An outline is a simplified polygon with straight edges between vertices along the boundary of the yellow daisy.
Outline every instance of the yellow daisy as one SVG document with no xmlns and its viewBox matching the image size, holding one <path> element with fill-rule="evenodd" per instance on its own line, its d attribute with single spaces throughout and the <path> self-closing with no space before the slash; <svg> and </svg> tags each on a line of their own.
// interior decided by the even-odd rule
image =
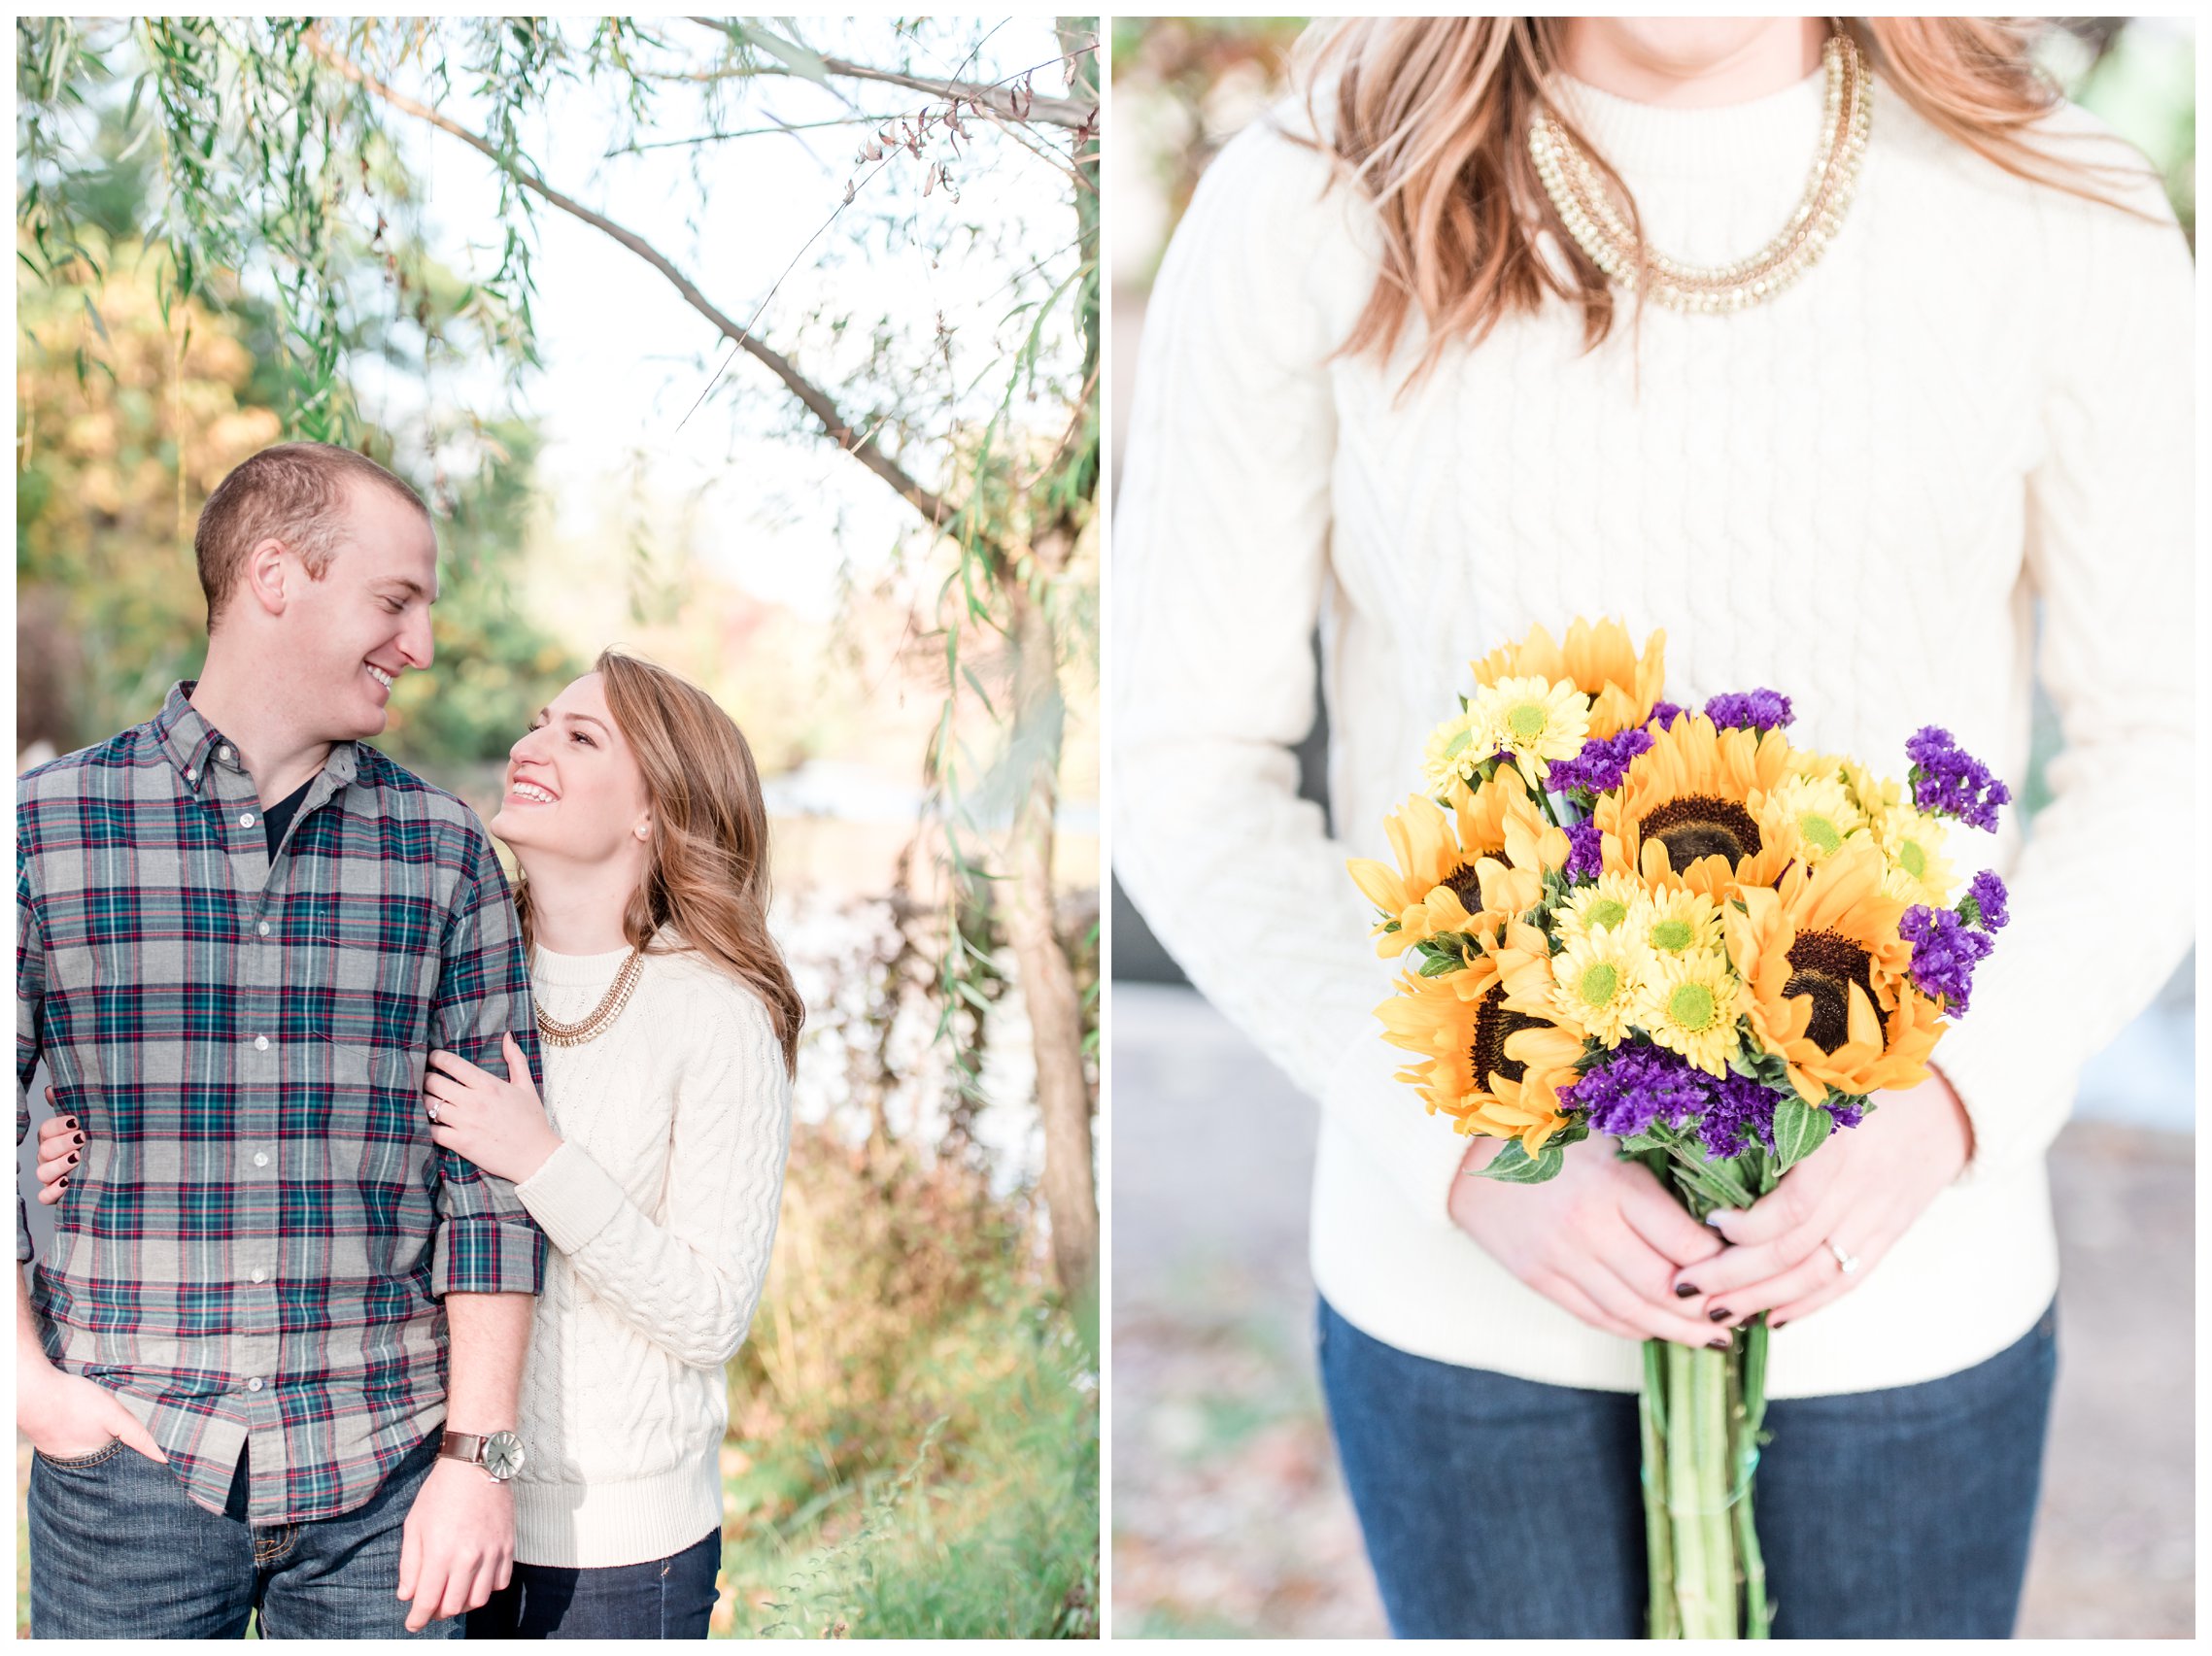
<svg viewBox="0 0 2212 1656">
<path fill-rule="evenodd" d="M 1613 1048 L 1625 1037 L 1637 1007 L 1639 993 L 1656 962 L 1627 927 L 1591 929 L 1552 958 L 1548 1009 L 1561 1028 Z"/>
<path fill-rule="evenodd" d="M 1602 873 L 1594 884 L 1576 888 L 1554 913 L 1556 933 L 1564 943 L 1575 943 L 1594 929 L 1622 927 L 1646 896 L 1645 887 L 1632 874 L 1617 870 Z"/>
<path fill-rule="evenodd" d="M 1633 1020 L 1656 1043 L 1678 1053 L 1694 1065 L 1717 1077 L 1726 1073 L 1727 1060 L 1738 1044 L 1737 1022 L 1742 1006 L 1743 987 L 1718 955 L 1700 953 L 1661 960 L 1640 989 Z"/>
<path fill-rule="evenodd" d="M 1570 625 L 1563 643 L 1555 643 L 1546 628 L 1537 625 L 1522 642 L 1501 648 L 1470 664 L 1478 686 L 1492 686 L 1507 678 L 1534 676 L 1549 681 L 1567 680 L 1590 699 L 1589 735 L 1601 739 L 1647 722 L 1664 682 L 1664 632 L 1653 629 L 1640 658 L 1625 625 L 1610 619 L 1591 624 L 1579 617 Z"/>
<path fill-rule="evenodd" d="M 1480 759 L 1500 752 L 1511 754 L 1521 769 L 1538 780 L 1544 778 L 1550 762 L 1579 755 L 1590 731 L 1588 699 L 1569 681 L 1530 676 L 1505 679 L 1478 691 L 1467 711 L 1471 731 L 1468 749 L 1481 748 Z"/>
<path fill-rule="evenodd" d="M 1787 837 L 1792 828 L 1801 844 L 1803 860 L 1814 864 L 1840 849 L 1849 839 L 1865 834 L 1866 822 L 1845 782 L 1832 775 L 1808 777 L 1785 776 L 1753 809 L 1763 835 L 1772 838 Z"/>
<path fill-rule="evenodd" d="M 1945 853 L 1949 827 L 1940 819 L 1926 815 L 1900 801 L 1888 807 L 1872 824 L 1874 841 L 1882 848 L 1888 866 L 1883 883 L 1883 891 L 1906 903 L 1944 907 L 1951 905 L 1957 876 Z"/>
<path fill-rule="evenodd" d="M 1722 942 L 1720 913 L 1717 905 L 1703 895 L 1685 890 L 1671 891 L 1661 888 L 1641 893 L 1631 910 L 1627 930 L 1656 958 L 1665 959 L 1719 950 Z"/>
<path fill-rule="evenodd" d="M 1461 711 L 1438 725 L 1429 735 L 1423 753 L 1422 773 L 1429 794 L 1440 797 L 1446 795 L 1454 782 L 1464 784 L 1473 778 L 1478 766 L 1497 751 L 1494 746 L 1481 746 L 1481 732 L 1470 709 Z"/>
</svg>

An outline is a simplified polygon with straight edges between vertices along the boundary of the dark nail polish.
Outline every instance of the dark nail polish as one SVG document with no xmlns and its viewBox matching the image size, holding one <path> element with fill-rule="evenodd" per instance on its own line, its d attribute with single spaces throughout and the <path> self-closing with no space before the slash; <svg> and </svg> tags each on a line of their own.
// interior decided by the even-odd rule
<svg viewBox="0 0 2212 1656">
<path fill-rule="evenodd" d="M 1676 1285 L 1674 1292 L 1678 1298 L 1685 1299 L 1696 1296 L 1700 1291 L 1693 1285 L 1688 1283 L 1684 1283 Z"/>
<path fill-rule="evenodd" d="M 1717 1323 L 1724 1321 L 1733 1314 L 1726 1306 L 1716 1306 L 1709 1309 L 1708 1314 L 1709 1320 Z"/>
<path fill-rule="evenodd" d="M 78 1153 L 72 1152 L 68 1158 L 68 1165 L 73 1166 L 78 1164 L 80 1157 Z"/>
<path fill-rule="evenodd" d="M 60 1188 L 67 1188 L 71 1181 L 67 1175 L 63 1175 L 58 1181 Z"/>
<path fill-rule="evenodd" d="M 1770 1324 L 1770 1330 L 1779 1330 L 1784 1327 L 1788 1326 L 1784 1322 L 1777 1321 Z"/>
<path fill-rule="evenodd" d="M 77 1119 L 73 1117 L 64 1118 L 64 1123 L 65 1127 L 71 1130 L 77 1129 L 80 1125 Z"/>
<path fill-rule="evenodd" d="M 1725 1336 L 1714 1338 L 1708 1342 L 1710 1348 L 1717 1350 L 1728 1350 L 1732 1342 Z"/>
<path fill-rule="evenodd" d="M 85 1135 L 81 1132 L 74 1134 L 73 1142 L 79 1145 L 85 1143 Z"/>
</svg>

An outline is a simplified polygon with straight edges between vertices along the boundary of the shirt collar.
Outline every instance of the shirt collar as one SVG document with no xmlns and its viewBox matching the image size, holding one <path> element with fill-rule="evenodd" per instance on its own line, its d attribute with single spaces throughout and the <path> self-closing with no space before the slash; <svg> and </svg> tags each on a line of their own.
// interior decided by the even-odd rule
<svg viewBox="0 0 2212 1656">
<path fill-rule="evenodd" d="M 188 791 L 196 793 L 212 766 L 247 775 L 235 745 L 222 736 L 189 701 L 197 681 L 181 681 L 173 686 L 161 710 L 153 723 L 153 731 L 167 757 L 183 776 Z M 357 776 L 358 755 L 354 741 L 334 742 L 323 770 L 340 787 L 351 784 Z"/>
</svg>

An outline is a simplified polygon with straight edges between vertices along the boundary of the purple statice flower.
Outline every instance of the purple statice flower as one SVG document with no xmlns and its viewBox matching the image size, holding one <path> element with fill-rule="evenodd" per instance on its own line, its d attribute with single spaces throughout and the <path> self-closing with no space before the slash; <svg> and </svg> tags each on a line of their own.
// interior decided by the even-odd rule
<svg viewBox="0 0 2212 1656">
<path fill-rule="evenodd" d="M 1623 1046 L 1601 1067 L 1591 1069 L 1559 1094 L 1562 1104 L 1586 1111 L 1591 1130 L 1618 1137 L 1634 1136 L 1658 1121 L 1677 1129 L 1695 1119 L 1707 1105 L 1712 1080 L 1679 1055 L 1656 1046 Z"/>
<path fill-rule="evenodd" d="M 1829 1104 L 1829 1112 L 1837 1129 L 1856 1128 L 1864 1118 L 1866 1106 L 1862 1103 L 1850 1104 L 1840 1102 Z"/>
<path fill-rule="evenodd" d="M 1730 1074 L 1711 1084 L 1711 1098 L 1699 1130 L 1705 1153 L 1712 1159 L 1727 1159 L 1741 1154 L 1754 1137 L 1766 1149 L 1773 1150 L 1772 1123 L 1778 1097 L 1770 1088 L 1753 1078 Z"/>
<path fill-rule="evenodd" d="M 1946 1012 L 1955 1015 L 1967 1012 L 1974 968 L 1994 947 L 1991 933 L 1969 928 L 1955 910 L 1917 905 L 1908 909 L 1899 924 L 1899 935 L 1914 946 L 1909 975 L 1923 994 L 1942 997 Z"/>
<path fill-rule="evenodd" d="M 1766 731 L 1786 727 L 1794 719 L 1790 699 L 1786 695 L 1768 689 L 1755 689 L 1747 693 L 1732 693 L 1715 695 L 1706 702 L 1704 712 L 1718 728 L 1742 727 Z"/>
<path fill-rule="evenodd" d="M 1629 727 L 1609 738 L 1587 741 L 1575 759 L 1552 765 L 1547 783 L 1553 793 L 1570 793 L 1581 790 L 1595 794 L 1608 793 L 1619 787 L 1631 760 L 1652 748 L 1654 738 L 1645 729 Z"/>
<path fill-rule="evenodd" d="M 1978 925 L 1985 931 L 1993 932 L 2003 928 L 2009 922 L 2008 894 L 2002 880 L 1992 871 L 1985 870 L 1975 875 L 1960 909 L 1971 903 L 1971 911 L 1965 915 L 1970 924 Z"/>
<path fill-rule="evenodd" d="M 1931 725 L 1917 731 L 1905 745 L 1914 765 L 1910 774 L 1916 807 L 1925 813 L 1954 817 L 1985 831 L 1995 830 L 1997 808 L 2011 801 L 2010 789 L 1982 763 L 1958 747 L 1949 732 Z"/>
<path fill-rule="evenodd" d="M 1563 870 L 1570 881 L 1595 881 L 1602 871 L 1601 831 L 1594 821 L 1585 821 L 1568 825 L 1566 828 L 1571 850 Z"/>
<path fill-rule="evenodd" d="M 1677 704 L 1663 699 L 1655 702 L 1646 725 L 1647 728 L 1655 727 L 1662 731 L 1668 728 L 1676 719 L 1682 716 L 1685 710 Z"/>
</svg>

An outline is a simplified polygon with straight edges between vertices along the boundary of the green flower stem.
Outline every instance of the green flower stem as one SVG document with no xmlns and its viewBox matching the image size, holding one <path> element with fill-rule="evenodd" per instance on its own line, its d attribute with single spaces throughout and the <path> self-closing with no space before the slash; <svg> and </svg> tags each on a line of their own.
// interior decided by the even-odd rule
<svg viewBox="0 0 2212 1656">
<path fill-rule="evenodd" d="M 1646 1521 L 1649 1586 L 1649 1639 L 1675 1639 L 1682 1636 L 1675 1596 L 1674 1540 L 1666 1504 L 1666 1341 L 1649 1339 L 1643 1343 L 1643 1385 L 1639 1400 L 1639 1416 L 1643 1454 L 1642 1487 Z"/>
<path fill-rule="evenodd" d="M 1733 1475 L 1744 1483 L 1743 1492 L 1734 1508 L 1737 1546 L 1744 1577 L 1746 1608 L 1746 1639 L 1769 1639 L 1772 1614 L 1767 1599 L 1763 1557 L 1756 1533 L 1752 1495 L 1753 1475 L 1765 1409 L 1764 1377 L 1768 1331 L 1764 1312 L 1759 1314 L 1745 1330 L 1739 1397 L 1731 1418 L 1735 1429 L 1731 1458 Z"/>
<path fill-rule="evenodd" d="M 1734 1483 L 1728 1452 L 1730 1442 L 1727 1387 L 1732 1353 L 1706 1349 L 1691 1354 L 1699 1450 L 1696 1483 L 1700 1493 L 1698 1521 L 1704 1533 L 1703 1555 L 1708 1576 L 1706 1597 L 1717 1612 L 1710 1637 L 1731 1639 L 1737 1637 L 1737 1575 L 1730 1499 Z"/>
<path fill-rule="evenodd" d="M 1719 1354 L 1693 1350 L 1669 1341 L 1666 1354 L 1669 1405 L 1667 1413 L 1666 1470 L 1670 1527 L 1675 1542 L 1675 1573 L 1682 1638 L 1690 1639 L 1719 1638 L 1721 1606 L 1714 1602 L 1713 1523 L 1707 1511 L 1710 1479 L 1706 1474 L 1713 1445 L 1707 1438 L 1699 1387 L 1700 1359 Z"/>
</svg>

